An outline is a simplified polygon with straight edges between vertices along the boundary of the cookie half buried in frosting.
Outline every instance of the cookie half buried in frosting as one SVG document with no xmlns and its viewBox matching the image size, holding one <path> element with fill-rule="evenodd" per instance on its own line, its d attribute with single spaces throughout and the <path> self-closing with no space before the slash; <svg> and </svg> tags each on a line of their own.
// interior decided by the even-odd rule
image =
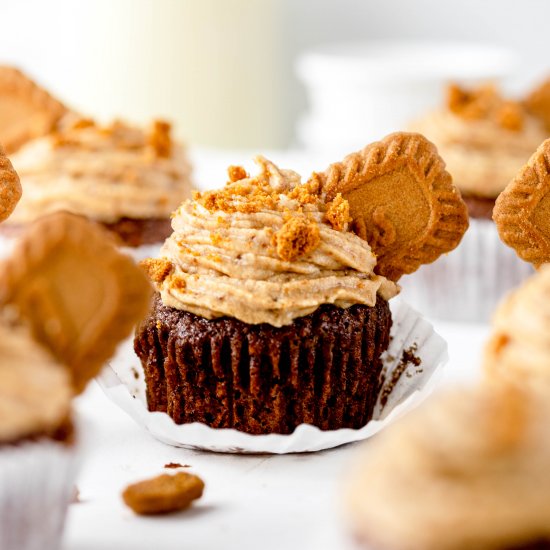
<svg viewBox="0 0 550 550">
<path fill-rule="evenodd" d="M 149 410 L 167 412 L 177 423 L 202 422 L 216 428 L 232 428 L 251 433 L 290 433 L 301 423 L 310 423 L 324 430 L 363 427 L 371 418 L 381 385 L 381 355 L 388 346 L 391 317 L 388 302 L 398 291 L 398 286 L 385 274 L 376 273 L 377 258 L 368 242 L 351 231 L 354 211 L 346 197 L 332 186 L 330 195 L 320 173 L 304 184 L 295 172 L 283 170 L 259 156 L 260 174 L 250 178 L 240 166 L 229 169 L 230 181 L 223 189 L 196 194 L 193 201 L 185 201 L 172 218 L 173 234 L 165 242 L 159 258 L 143 262 L 158 292 L 150 313 L 136 331 L 135 348 L 145 372 Z M 433 248 L 423 257 L 423 243 L 430 242 L 440 219 L 431 194 L 434 180 L 447 185 L 445 199 L 451 198 L 451 210 L 465 213 L 454 220 L 456 226 L 440 224 L 439 254 L 455 246 L 465 226 L 466 211 L 436 153 L 421 136 L 397 134 L 372 147 L 374 151 L 386 148 L 394 162 L 382 171 L 376 154 L 363 159 L 361 166 L 376 177 L 353 177 L 353 190 L 376 188 L 370 199 L 377 204 L 361 213 L 361 227 L 371 223 L 371 214 L 378 206 L 387 227 L 394 228 L 394 239 L 387 239 L 389 272 L 396 277 L 419 266 L 419 258 L 434 259 Z M 427 200 L 427 208 L 411 224 L 395 218 L 395 203 L 403 198 L 391 183 L 409 170 L 412 182 L 404 195 L 420 192 Z M 417 152 L 424 146 L 426 163 L 417 163 Z M 384 257 L 383 240 L 377 240 L 379 257 Z M 377 184 L 381 174 L 388 188 Z M 416 147 L 402 146 L 414 142 Z"/>
<path fill-rule="evenodd" d="M 348 476 L 345 504 L 350 525 L 357 538 L 372 550 L 505 550 L 550 547 L 550 506 L 547 495 L 550 490 L 548 425 L 550 414 L 547 398 L 527 396 L 516 388 L 501 386 L 485 386 L 476 390 L 454 391 L 432 399 L 399 421 L 366 446 Z"/>
<path fill-rule="evenodd" d="M 82 215 L 103 225 L 118 236 L 123 244 L 135 247 L 145 244 L 161 242 L 170 234 L 170 213 L 191 194 L 190 167 L 183 147 L 172 139 L 170 124 L 156 120 L 149 129 L 145 130 L 119 122 L 103 127 L 90 120 L 72 116 L 65 119 L 55 132 L 29 142 L 11 157 L 25 190 L 23 198 L 10 219 L 0 230 L 6 234 L 18 234 L 23 227 L 43 215 L 62 210 Z"/>
</svg>

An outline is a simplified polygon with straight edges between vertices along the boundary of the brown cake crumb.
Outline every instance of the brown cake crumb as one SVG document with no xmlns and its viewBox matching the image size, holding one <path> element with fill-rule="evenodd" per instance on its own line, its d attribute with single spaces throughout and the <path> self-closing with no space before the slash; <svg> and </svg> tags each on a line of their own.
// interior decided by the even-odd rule
<svg viewBox="0 0 550 550">
<path fill-rule="evenodd" d="M 305 218 L 298 218 L 294 217 L 285 222 L 281 229 L 274 234 L 274 239 L 279 257 L 285 261 L 292 261 L 314 250 L 318 245 L 320 241 L 320 235 L 319 228 L 316 222 Z"/>
<path fill-rule="evenodd" d="M 142 260 L 139 265 L 144 268 L 150 279 L 154 282 L 160 284 L 172 273 L 173 269 L 173 264 L 168 260 L 164 258 L 157 259 L 151 258 L 147 258 Z"/>
<path fill-rule="evenodd" d="M 232 165 L 228 167 L 228 176 L 230 182 L 234 182 L 239 181 L 248 177 L 246 170 L 241 166 Z"/>
<path fill-rule="evenodd" d="M 187 285 L 185 279 L 180 276 L 175 275 L 171 275 L 170 278 L 169 282 L 169 286 L 175 290 L 184 291 Z"/>
<path fill-rule="evenodd" d="M 149 144 L 154 151 L 157 157 L 166 158 L 170 157 L 172 151 L 171 128 L 171 124 L 162 120 L 154 120 L 151 132 L 149 136 Z"/>
<path fill-rule="evenodd" d="M 130 485 L 123 491 L 122 497 L 126 505 L 130 507 L 135 513 L 142 515 L 152 515 L 169 513 L 185 509 L 191 505 L 192 501 L 201 497 L 204 489 L 204 482 L 197 476 L 184 472 L 179 472 L 173 475 L 165 474 Z"/>
<path fill-rule="evenodd" d="M 403 374 L 411 364 L 417 367 L 421 365 L 421 359 L 415 355 L 418 348 L 417 344 L 415 343 L 408 348 L 403 350 L 401 358 L 399 363 L 391 374 L 391 378 L 385 383 L 381 393 L 380 402 L 383 407 L 387 404 L 388 398 L 391 393 Z"/>
<path fill-rule="evenodd" d="M 183 464 L 183 465 L 180 463 L 171 462 L 164 465 L 164 468 L 168 469 L 187 468 L 191 467 L 191 466 L 187 464 Z"/>
<path fill-rule="evenodd" d="M 349 202 L 342 197 L 341 193 L 338 193 L 334 199 L 327 205 L 327 210 L 325 216 L 327 220 L 333 228 L 338 231 L 343 231 L 348 223 L 352 221 L 350 214 Z"/>
</svg>

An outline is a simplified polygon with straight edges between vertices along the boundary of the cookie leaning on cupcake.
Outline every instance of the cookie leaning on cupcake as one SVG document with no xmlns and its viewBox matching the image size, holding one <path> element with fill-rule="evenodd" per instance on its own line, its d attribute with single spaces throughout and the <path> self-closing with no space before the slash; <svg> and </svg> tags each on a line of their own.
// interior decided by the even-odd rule
<svg viewBox="0 0 550 550">
<path fill-rule="evenodd" d="M 485 352 L 485 379 L 479 388 L 445 393 L 427 402 L 391 427 L 365 448 L 348 478 L 345 503 L 350 526 L 358 538 L 374 550 L 461 550 L 465 548 L 480 550 L 550 549 L 550 504 L 548 500 L 550 448 L 548 425 L 550 421 L 550 340 L 548 334 L 548 321 L 550 310 L 550 269 L 545 267 L 504 300 L 495 315 L 493 333 Z"/>
<path fill-rule="evenodd" d="M 153 121 L 149 129 L 140 128 L 118 121 L 104 126 L 68 110 L 30 80 L 14 69 L 0 67 L 0 110 L 13 109 L 12 118 L 24 128 L 31 125 L 34 103 L 24 112 L 13 108 L 14 103 L 32 100 L 43 108 L 40 114 L 44 119 L 48 113 L 56 114 L 48 127 L 39 132 L 19 132 L 27 138 L 17 140 L 17 149 L 11 158 L 25 188 L 25 194 L 13 216 L 1 229 L 3 234 L 16 235 L 27 225 L 39 217 L 56 211 L 65 210 L 81 215 L 98 222 L 120 237 L 122 243 L 132 247 L 160 242 L 170 234 L 169 214 L 191 193 L 190 173 L 191 169 L 184 148 L 172 138 L 170 124 L 161 120 Z M 9 138 L 13 123 L 4 129 L 0 121 L 0 142 L 4 135 L 10 145 L 16 142 Z M 12 73 L 17 74 L 18 86 L 8 87 L 1 85 Z"/>
<path fill-rule="evenodd" d="M 4 550 L 21 550 L 58 547 L 67 507 L 72 496 L 78 460 L 71 408 L 72 399 L 99 370 L 121 339 L 127 336 L 133 325 L 145 312 L 149 299 L 149 283 L 130 259 L 117 251 L 110 235 L 98 226 L 72 214 L 58 213 L 39 220 L 24 233 L 11 256 L 0 264 L 0 546 Z M 3 186 L 6 180 L 0 171 L 0 181 Z"/>
<path fill-rule="evenodd" d="M 145 372 L 149 410 L 167 412 L 176 423 L 201 422 L 216 428 L 232 428 L 251 433 L 290 433 L 303 422 L 325 429 L 360 428 L 370 420 L 381 384 L 381 353 L 388 347 L 391 315 L 387 301 L 399 291 L 395 281 L 457 245 L 467 225 L 466 209 L 433 145 L 418 134 L 393 134 L 319 173 L 304 183 L 294 171 L 282 170 L 260 157 L 261 174 L 250 178 L 241 167 L 229 168 L 230 180 L 224 189 L 197 194 L 193 201 L 185 201 L 173 216 L 174 234 L 165 242 L 159 258 L 144 262 L 157 291 L 151 312 L 136 331 L 135 348 Z"/>
</svg>

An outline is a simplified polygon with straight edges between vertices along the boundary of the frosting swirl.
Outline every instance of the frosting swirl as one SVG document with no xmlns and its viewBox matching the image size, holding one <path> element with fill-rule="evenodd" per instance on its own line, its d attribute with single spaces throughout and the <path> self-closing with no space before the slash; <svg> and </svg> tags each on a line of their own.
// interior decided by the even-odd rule
<svg viewBox="0 0 550 550">
<path fill-rule="evenodd" d="M 68 416 L 73 393 L 70 382 L 68 371 L 60 365 L 41 347 L 33 339 L 25 328 L 11 323 L 3 315 L 0 319 L 0 443 L 9 443 L 24 438 L 54 432 Z"/>
<path fill-rule="evenodd" d="M 12 224 L 27 223 L 41 216 L 55 211 L 66 210 L 106 223 L 114 222 L 124 217 L 139 219 L 166 218 L 186 198 L 190 196 L 190 167 L 182 147 L 172 142 L 170 138 L 170 127 L 167 123 L 156 121 L 149 133 L 117 121 L 108 127 L 101 127 L 88 120 L 65 121 L 66 127 L 53 134 L 31 141 L 11 157 L 24 187 L 24 195 L 8 222 Z"/>
<path fill-rule="evenodd" d="M 346 505 L 353 529 L 373 547 L 391 550 L 440 550 L 518 548 L 550 537 L 550 507 L 547 496 L 550 486 L 550 478 L 547 465 L 550 458 L 550 441 L 547 436 L 547 427 L 550 414 L 547 398 L 533 398 L 512 387 L 488 385 L 478 389 L 455 391 L 433 398 L 386 430 L 367 447 L 350 472 L 346 496 Z"/>
<path fill-rule="evenodd" d="M 240 169 L 233 169 L 233 181 L 220 191 L 197 194 L 194 201 L 185 201 L 174 214 L 172 224 L 174 231 L 162 247 L 160 259 L 147 261 L 146 265 L 165 305 L 197 314 L 209 319 L 224 316 L 233 317 L 250 324 L 267 323 L 276 326 L 288 325 L 296 318 L 312 313 L 322 304 L 329 303 L 345 308 L 355 304 L 375 305 L 377 293 L 387 300 L 397 293 L 398 285 L 372 272 L 377 261 L 367 242 L 347 230 L 349 219 L 349 204 L 339 196 L 326 205 L 318 189 L 312 189 L 310 184 L 301 184 L 297 173 L 280 169 L 260 156 L 257 160 L 263 171 L 251 179 Z"/>
<path fill-rule="evenodd" d="M 550 334 L 548 330 L 548 321 L 550 314 L 550 265 L 545 265 L 539 272 L 530 278 L 519 288 L 508 295 L 499 306 L 493 318 L 493 334 L 487 346 L 485 354 L 485 370 L 491 378 L 503 379 L 525 386 L 529 386 L 533 391 L 550 393 Z"/>
</svg>

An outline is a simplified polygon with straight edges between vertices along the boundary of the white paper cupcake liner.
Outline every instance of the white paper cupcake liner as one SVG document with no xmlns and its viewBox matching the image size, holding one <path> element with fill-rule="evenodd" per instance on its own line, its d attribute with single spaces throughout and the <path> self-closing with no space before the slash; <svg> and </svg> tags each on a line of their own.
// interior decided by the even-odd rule
<svg viewBox="0 0 550 550">
<path fill-rule="evenodd" d="M 470 226 L 457 249 L 430 264 L 422 266 L 417 272 L 402 279 L 402 295 L 412 306 L 416 307 L 429 317 L 458 321 L 479 322 L 488 322 L 497 304 L 508 291 L 518 286 L 528 277 L 534 273 L 532 266 L 517 257 L 515 251 L 507 246 L 500 240 L 495 224 L 489 220 L 470 219 Z"/>
<path fill-rule="evenodd" d="M 442 367 L 448 359 L 446 342 L 434 331 L 432 326 L 404 302 L 398 298 L 391 301 L 393 322 L 391 343 L 383 357 L 388 389 L 382 389 L 381 396 L 387 395 L 385 399 L 380 398 L 376 406 L 373 419 L 364 427 L 358 430 L 346 429 L 323 431 L 312 425 L 302 424 L 291 434 L 252 435 L 232 429 L 215 429 L 200 423 L 178 425 L 165 413 L 148 411 L 146 404 L 145 385 L 140 362 L 133 350 L 133 340 L 129 339 L 121 345 L 109 368 L 105 369 L 98 382 L 109 398 L 124 410 L 141 426 L 159 440 L 174 446 L 229 453 L 270 453 L 277 454 L 319 451 L 370 437 L 391 423 L 394 419 L 420 402 L 432 391 L 435 380 L 434 373 Z M 404 365 L 402 359 L 405 350 L 412 350 L 421 362 L 418 366 L 408 363 Z M 397 370 L 404 370 L 395 383 L 391 382 L 393 373 Z"/>
<path fill-rule="evenodd" d="M 48 440 L 40 440 L 13 445 L 4 445 L 0 447 L 0 550 L 57 550 L 60 545 L 67 509 L 74 494 L 74 484 L 79 462 L 78 454 L 74 447 Z"/>
</svg>

